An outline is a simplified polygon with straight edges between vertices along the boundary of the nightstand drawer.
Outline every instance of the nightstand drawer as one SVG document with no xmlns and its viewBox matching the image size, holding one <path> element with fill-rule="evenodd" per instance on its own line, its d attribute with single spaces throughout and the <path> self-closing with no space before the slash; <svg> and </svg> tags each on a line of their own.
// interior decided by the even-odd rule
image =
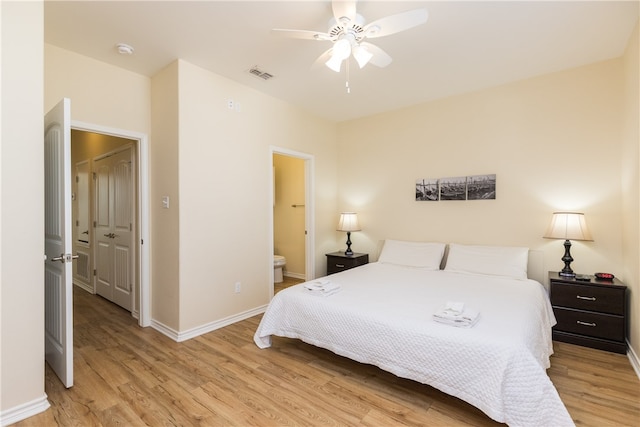
<svg viewBox="0 0 640 427">
<path fill-rule="evenodd" d="M 328 262 L 331 268 L 337 271 L 342 270 L 349 269 L 358 266 L 359 264 L 357 259 L 341 258 L 339 259 L 331 258 Z"/>
<path fill-rule="evenodd" d="M 341 252 L 334 252 L 336 253 L 326 254 L 327 258 L 327 274 L 333 274 L 356 267 L 367 264 L 368 262 L 368 254 L 356 253 L 352 255 L 348 256 Z"/>
<path fill-rule="evenodd" d="M 624 288 L 561 283 L 551 282 L 551 299 L 552 305 L 613 314 L 624 316 L 625 303 L 625 290 Z"/>
<path fill-rule="evenodd" d="M 582 335 L 617 341 L 625 341 L 625 328 L 624 317 L 620 316 L 576 310 L 566 308 L 554 307 L 554 313 L 558 324 L 553 329 L 560 331 L 569 332 Z"/>
</svg>

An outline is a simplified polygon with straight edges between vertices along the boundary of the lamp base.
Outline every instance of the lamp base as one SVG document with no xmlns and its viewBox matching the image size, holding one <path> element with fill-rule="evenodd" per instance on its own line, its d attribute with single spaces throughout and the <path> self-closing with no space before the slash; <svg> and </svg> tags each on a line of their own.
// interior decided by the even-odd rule
<svg viewBox="0 0 640 427">
<path fill-rule="evenodd" d="M 565 252 L 562 258 L 561 258 L 565 265 L 565 266 L 561 272 L 559 272 L 559 275 L 565 277 L 574 277 L 577 275 L 573 271 L 570 266 L 571 262 L 574 260 L 571 256 L 570 252 L 571 242 L 567 239 L 564 243 Z"/>
<path fill-rule="evenodd" d="M 350 240 L 350 232 L 347 232 L 347 240 L 346 242 L 347 246 L 347 250 L 345 251 L 345 255 L 348 256 L 352 256 L 353 254 L 353 252 L 350 247 L 352 242 Z"/>
</svg>

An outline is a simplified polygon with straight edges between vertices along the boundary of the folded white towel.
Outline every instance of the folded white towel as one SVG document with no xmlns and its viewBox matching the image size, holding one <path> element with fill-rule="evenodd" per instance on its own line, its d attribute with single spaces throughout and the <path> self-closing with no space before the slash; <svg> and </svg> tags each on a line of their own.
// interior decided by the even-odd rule
<svg viewBox="0 0 640 427">
<path fill-rule="evenodd" d="M 433 320 L 437 322 L 453 326 L 468 328 L 473 326 L 478 321 L 479 313 L 476 309 L 465 308 L 462 312 L 455 312 L 450 309 L 445 308 L 433 314 Z"/>
<path fill-rule="evenodd" d="M 340 285 L 336 283 L 330 281 L 326 279 L 320 279 L 315 281 L 305 282 L 304 286 L 312 295 L 327 296 L 332 295 L 340 290 Z"/>
<path fill-rule="evenodd" d="M 465 303 L 461 302 L 448 301 L 445 306 L 444 310 L 452 313 L 453 314 L 459 314 L 463 313 L 464 309 L 464 304 Z"/>
</svg>

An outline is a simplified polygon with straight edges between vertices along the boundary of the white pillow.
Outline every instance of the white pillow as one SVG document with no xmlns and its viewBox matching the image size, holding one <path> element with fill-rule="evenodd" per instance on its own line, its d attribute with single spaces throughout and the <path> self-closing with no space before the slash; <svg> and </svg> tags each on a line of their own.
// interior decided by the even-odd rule
<svg viewBox="0 0 640 427">
<path fill-rule="evenodd" d="M 392 240 L 386 239 L 378 260 L 381 263 L 391 264 L 414 267 L 424 268 L 432 270 L 439 270 L 446 244 L 441 243 L 415 242 Z"/>
<path fill-rule="evenodd" d="M 450 244 L 445 269 L 447 271 L 460 272 L 501 276 L 519 279 L 527 279 L 528 248 L 524 247 L 477 246 Z"/>
</svg>

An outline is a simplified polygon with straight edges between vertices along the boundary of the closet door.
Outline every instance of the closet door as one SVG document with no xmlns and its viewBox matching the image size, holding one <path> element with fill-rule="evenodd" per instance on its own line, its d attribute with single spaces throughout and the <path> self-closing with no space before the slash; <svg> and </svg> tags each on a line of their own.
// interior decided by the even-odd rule
<svg viewBox="0 0 640 427">
<path fill-rule="evenodd" d="M 131 167 L 132 159 L 132 150 L 130 147 L 125 150 L 97 158 L 94 162 L 95 196 L 95 239 L 96 293 L 130 311 L 133 306 L 133 296 L 134 258 L 132 241 L 133 233 L 133 187 Z"/>
</svg>

